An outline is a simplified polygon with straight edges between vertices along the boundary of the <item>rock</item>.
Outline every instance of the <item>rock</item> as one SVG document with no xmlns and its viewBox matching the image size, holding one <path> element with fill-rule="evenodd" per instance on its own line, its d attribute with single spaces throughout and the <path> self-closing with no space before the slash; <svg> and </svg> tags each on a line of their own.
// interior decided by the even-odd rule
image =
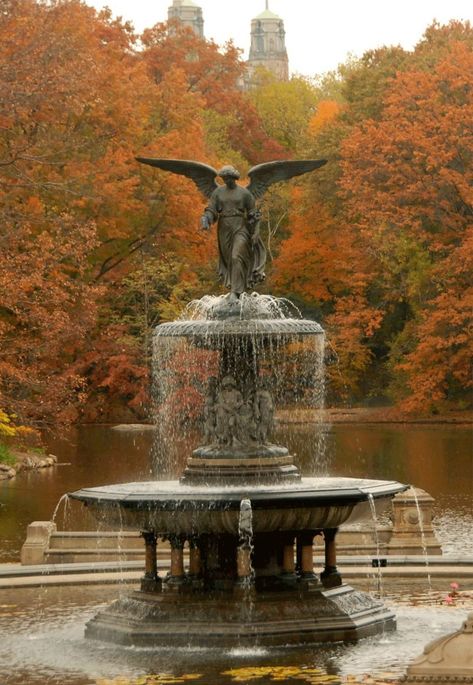
<svg viewBox="0 0 473 685">
<path fill-rule="evenodd" d="M 37 462 L 35 458 L 31 456 L 27 456 L 22 460 L 23 470 L 36 468 L 37 464 Z"/>
<path fill-rule="evenodd" d="M 9 465 L 4 463 L 0 463 L 0 472 L 8 472 L 12 467 Z"/>
<path fill-rule="evenodd" d="M 155 426 L 152 424 L 119 424 L 112 427 L 112 430 L 127 432 L 135 432 L 142 431 L 155 430 Z"/>
<path fill-rule="evenodd" d="M 53 463 L 57 463 L 58 461 L 58 457 L 56 455 L 52 454 L 48 454 L 48 458 L 53 460 Z"/>
</svg>

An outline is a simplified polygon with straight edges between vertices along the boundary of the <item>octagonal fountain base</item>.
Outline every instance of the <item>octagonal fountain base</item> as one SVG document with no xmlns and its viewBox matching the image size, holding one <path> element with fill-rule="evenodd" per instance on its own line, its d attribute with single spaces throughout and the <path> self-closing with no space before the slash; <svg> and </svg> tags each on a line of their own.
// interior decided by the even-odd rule
<svg viewBox="0 0 473 685">
<path fill-rule="evenodd" d="M 188 645 L 222 647 L 259 645 L 278 646 L 334 641 L 350 641 L 396 628 L 394 615 L 377 600 L 342 583 L 336 564 L 336 536 L 338 527 L 349 518 L 364 517 L 369 499 L 372 507 L 386 505 L 394 494 L 407 488 L 398 482 L 343 478 L 303 478 L 297 483 L 250 486 L 188 486 L 178 482 L 134 483 L 86 489 L 73 493 L 72 497 L 85 503 L 93 513 L 127 529 L 141 528 L 146 550 L 146 564 L 140 590 L 115 602 L 87 624 L 86 637 L 122 644 L 142 646 Z M 156 551 L 159 538 L 171 542 L 171 571 L 163 579 L 158 574 Z M 317 536 L 324 541 L 324 564 L 320 574 L 314 573 L 313 544 Z M 184 548 L 188 549 L 188 566 L 186 570 Z"/>
<path fill-rule="evenodd" d="M 345 585 L 329 589 L 310 587 L 302 581 L 298 588 L 258 592 L 251 589 L 237 588 L 233 591 L 194 592 L 191 586 L 165 589 L 158 593 L 137 591 L 127 597 L 118 600 L 92 619 L 86 626 L 86 637 L 131 646 L 197 646 L 229 648 L 236 647 L 303 645 L 322 642 L 356 641 L 362 638 L 395 629 L 395 616 L 379 602 L 367 594 Z"/>
</svg>

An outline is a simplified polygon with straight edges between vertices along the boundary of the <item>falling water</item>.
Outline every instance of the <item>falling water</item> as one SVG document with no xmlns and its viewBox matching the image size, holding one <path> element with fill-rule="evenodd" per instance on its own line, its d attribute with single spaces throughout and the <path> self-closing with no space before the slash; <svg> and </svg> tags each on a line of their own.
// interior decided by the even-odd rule
<svg viewBox="0 0 473 685">
<path fill-rule="evenodd" d="M 252 565 L 253 541 L 253 515 L 251 503 L 250 499 L 243 499 L 240 504 L 240 508 L 238 525 L 239 545 L 239 555 L 241 549 L 241 556 L 248 562 L 248 572 L 242 578 L 242 583 L 243 587 L 250 588 L 253 584 L 255 572 Z"/>
<path fill-rule="evenodd" d="M 377 572 L 377 590 L 380 597 L 383 597 L 384 592 L 383 587 L 383 578 L 381 568 L 380 551 L 380 547 L 378 529 L 378 521 L 376 509 L 374 501 L 373 494 L 369 492 L 368 496 L 368 500 L 372 516 L 376 549 L 376 558 L 377 562 L 376 566 Z"/>
<path fill-rule="evenodd" d="M 413 496 L 416 506 L 419 528 L 420 529 L 421 543 L 426 570 L 429 592 L 432 592 L 432 586 L 428 554 L 427 547 L 424 530 L 424 522 L 422 512 L 420 507 L 416 489 L 412 487 Z"/>
<path fill-rule="evenodd" d="M 251 502 L 248 498 L 240 501 L 240 508 L 238 525 L 239 543 L 237 550 L 237 563 L 239 579 L 239 585 L 243 591 L 242 601 L 240 605 L 241 619 L 248 626 L 253 626 L 254 601 L 253 590 L 255 577 L 255 573 L 252 562 L 252 558 L 254 546 L 253 541 L 253 515 Z"/>
<path fill-rule="evenodd" d="M 154 474 L 158 479 L 175 478 L 182 470 L 193 449 L 205 443 L 203 433 L 205 405 L 211 383 L 227 374 L 237 379 L 246 405 L 253 406 L 253 397 L 259 380 L 264 379 L 270 387 L 276 409 L 280 410 L 277 441 L 286 446 L 290 440 L 288 422 L 300 421 L 313 427 L 311 459 L 302 466 L 304 475 L 326 475 L 326 427 L 323 414 L 325 398 L 325 374 L 324 361 L 325 337 L 321 328 L 313 322 L 304 321 L 299 310 L 289 300 L 254 293 L 241 295 L 239 315 L 244 327 L 231 335 L 236 320 L 212 319 L 212 310 L 226 302 L 225 296 L 207 296 L 189 303 L 179 321 L 156 328 L 153 345 L 153 414 L 157 428 L 153 450 Z M 315 329 L 316 335 L 298 334 L 308 322 Z"/>
<path fill-rule="evenodd" d="M 68 493 L 62 495 L 57 504 L 52 515 L 51 520 L 54 523 L 56 523 L 57 515 L 58 517 L 60 507 L 64 502 L 63 517 L 63 524 L 65 524 L 69 511 L 70 503 L 70 499 Z M 65 527 L 65 525 L 62 526 Z"/>
<path fill-rule="evenodd" d="M 276 297 L 266 294 L 255 293 L 243 293 L 240 298 L 240 317 L 243 319 L 289 319 L 293 318 L 300 319 L 302 315 L 299 309 L 289 299 Z M 225 303 L 227 295 L 214 296 L 212 295 L 207 295 L 199 299 L 191 301 L 186 307 L 181 317 L 182 320 L 203 320 L 210 318 L 211 312 L 217 307 Z"/>
</svg>

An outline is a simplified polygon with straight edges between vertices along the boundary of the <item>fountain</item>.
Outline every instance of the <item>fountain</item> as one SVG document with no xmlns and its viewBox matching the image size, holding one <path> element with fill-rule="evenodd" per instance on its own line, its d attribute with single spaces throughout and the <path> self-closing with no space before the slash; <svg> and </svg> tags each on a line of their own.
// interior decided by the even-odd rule
<svg viewBox="0 0 473 685">
<path fill-rule="evenodd" d="M 237 170 L 227 166 L 220 172 L 226 186 L 215 185 L 216 171 L 204 165 L 176 160 L 139 160 L 149 164 L 189 176 L 211 201 L 202 220 L 203 229 L 219 219 L 220 270 L 231 289 L 229 296 L 203 299 L 187 318 L 157 326 L 154 343 L 154 361 L 161 451 L 171 453 L 179 429 L 177 400 L 201 414 L 202 442 L 187 458 L 180 480 L 132 483 L 81 489 L 70 496 L 85 503 L 92 513 L 126 530 L 142 530 L 146 553 L 146 566 L 140 589 L 116 601 L 86 624 L 86 637 L 122 644 L 145 646 L 203 645 L 225 647 L 231 646 L 303 644 L 332 641 L 350 641 L 395 628 L 395 617 L 380 601 L 343 583 L 336 561 L 336 536 L 339 525 L 364 513 L 366 501 L 379 508 L 406 487 L 398 482 L 345 478 L 303 477 L 287 447 L 270 442 L 276 406 L 285 398 L 297 396 L 310 405 L 320 391 L 320 378 L 312 372 L 323 364 L 324 332 L 318 323 L 289 314 L 284 303 L 268 296 L 245 295 L 244 288 L 261 277 L 265 251 L 260 239 L 255 201 L 271 183 L 321 167 L 324 161 L 274 162 L 251 169 L 248 189 L 236 185 Z M 165 579 L 158 576 L 156 551 L 158 539 L 169 541 L 171 548 L 171 571 Z M 324 538 L 325 566 L 317 576 L 313 567 L 313 544 L 316 535 Z M 186 570 L 184 548 L 188 549 L 188 566 Z"/>
</svg>

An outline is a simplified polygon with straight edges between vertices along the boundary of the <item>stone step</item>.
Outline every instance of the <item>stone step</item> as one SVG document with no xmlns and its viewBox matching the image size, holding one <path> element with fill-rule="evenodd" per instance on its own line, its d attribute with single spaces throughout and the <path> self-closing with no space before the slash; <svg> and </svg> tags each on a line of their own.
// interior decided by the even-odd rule
<svg viewBox="0 0 473 685">
<path fill-rule="evenodd" d="M 79 548 L 84 549 L 105 549 L 109 548 L 115 550 L 124 548 L 129 549 L 138 549 L 144 553 L 144 544 L 142 536 L 137 532 L 115 532 L 75 531 L 71 532 L 60 532 L 52 533 L 49 539 L 49 550 L 70 549 L 75 549 Z"/>
<path fill-rule="evenodd" d="M 143 551 L 132 549 L 126 549 L 122 550 L 118 553 L 116 549 L 65 549 L 61 550 L 46 550 L 44 557 L 45 563 L 57 564 L 68 563 L 96 562 L 99 561 L 115 561 L 118 567 L 121 561 L 130 560 L 144 560 L 144 555 Z"/>
</svg>

